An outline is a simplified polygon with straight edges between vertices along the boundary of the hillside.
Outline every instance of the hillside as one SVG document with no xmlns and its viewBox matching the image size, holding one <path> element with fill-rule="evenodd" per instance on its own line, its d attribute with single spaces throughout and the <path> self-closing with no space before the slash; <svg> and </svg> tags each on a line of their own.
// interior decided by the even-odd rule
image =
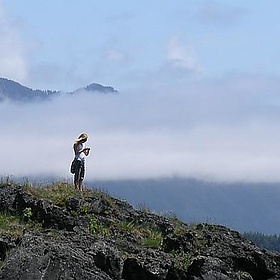
<svg viewBox="0 0 280 280">
<path fill-rule="evenodd" d="M 280 234 L 280 191 L 279 184 L 275 183 L 247 183 L 237 182 L 233 183 L 205 181 L 196 179 L 175 177 L 173 178 L 161 178 L 137 180 L 117 180 L 88 182 L 91 185 L 97 185 L 103 189 L 105 189 L 115 196 L 125 198 L 134 206 L 145 204 L 147 208 L 151 209 L 157 212 L 174 213 L 181 219 L 186 222 L 208 222 L 222 224 L 241 232 L 260 232 L 266 234 Z"/>
<path fill-rule="evenodd" d="M 191 225 L 185 224 L 175 217 L 160 216 L 145 210 L 136 210 L 126 202 L 115 198 L 104 192 L 86 189 L 83 193 L 76 192 L 71 185 L 64 183 L 59 183 L 43 186 L 18 185 L 3 181 L 0 187 L 0 261 L 0 279 L 23 279 L 66 279 L 86 279 L 162 280 L 191 279 L 196 280 L 225 279 L 252 279 L 256 280 L 275 279 L 280 279 L 280 255 L 260 249 L 251 242 L 241 237 L 239 233 L 223 226 L 204 224 Z"/>
<path fill-rule="evenodd" d="M 3 78 L 0 78 L 0 101 L 8 100 L 18 102 L 26 102 L 43 101 L 48 100 L 63 93 L 62 91 L 40 90 L 38 89 L 34 90 L 14 81 Z M 92 83 L 92 84 L 70 92 L 66 92 L 66 94 L 78 94 L 82 92 L 97 92 L 106 94 L 107 93 L 115 93 L 119 92 L 112 87 L 100 85 L 101 84 Z"/>
<path fill-rule="evenodd" d="M 54 95 L 59 93 L 55 91 L 50 91 L 34 90 L 14 81 L 2 78 L 0 78 L 0 102 L 7 99 L 10 100 L 20 102 L 41 101 L 46 100 L 48 100 Z"/>
</svg>

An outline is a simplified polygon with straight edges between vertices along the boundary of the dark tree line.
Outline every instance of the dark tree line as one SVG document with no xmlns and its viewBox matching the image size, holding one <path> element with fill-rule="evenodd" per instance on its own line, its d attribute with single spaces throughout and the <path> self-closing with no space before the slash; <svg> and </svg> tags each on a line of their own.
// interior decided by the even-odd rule
<svg viewBox="0 0 280 280">
<path fill-rule="evenodd" d="M 267 250 L 280 252 L 280 235 L 266 235 L 262 233 L 256 232 L 246 232 L 242 235 L 247 239 L 253 241 L 255 244 L 261 248 L 267 249 Z"/>
</svg>

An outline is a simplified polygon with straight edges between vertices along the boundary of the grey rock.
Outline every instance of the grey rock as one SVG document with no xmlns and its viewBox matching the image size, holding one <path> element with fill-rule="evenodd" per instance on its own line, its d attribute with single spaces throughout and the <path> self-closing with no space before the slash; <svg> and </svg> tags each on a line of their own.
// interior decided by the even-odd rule
<svg viewBox="0 0 280 280">
<path fill-rule="evenodd" d="M 280 279 L 280 255 L 271 251 L 262 250 L 235 231 L 220 225 L 199 224 L 194 226 L 188 225 L 176 220 L 145 211 L 136 210 L 126 202 L 112 197 L 107 194 L 91 195 L 84 196 L 78 195 L 71 196 L 66 200 L 65 207 L 54 205 L 51 201 L 44 199 L 39 199 L 26 192 L 21 186 L 3 184 L 0 188 L 0 209 L 20 216 L 27 207 L 32 209 L 32 220 L 42 224 L 42 230 L 26 230 L 18 237 L 0 232 L 0 279 L 11 280 L 39 279 L 66 280 L 82 279 L 119 280 L 214 280 L 218 279 L 227 280 L 231 279 L 250 280 L 273 280 Z"/>
</svg>

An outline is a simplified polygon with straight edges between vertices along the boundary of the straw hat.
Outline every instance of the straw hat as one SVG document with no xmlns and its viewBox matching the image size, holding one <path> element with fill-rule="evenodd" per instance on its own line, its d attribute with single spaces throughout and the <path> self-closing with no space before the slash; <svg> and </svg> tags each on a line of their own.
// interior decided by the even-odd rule
<svg viewBox="0 0 280 280">
<path fill-rule="evenodd" d="M 75 141 L 75 142 L 79 142 L 85 140 L 89 139 L 88 138 L 88 137 L 87 133 L 83 133 L 79 135 L 79 136 Z"/>
</svg>

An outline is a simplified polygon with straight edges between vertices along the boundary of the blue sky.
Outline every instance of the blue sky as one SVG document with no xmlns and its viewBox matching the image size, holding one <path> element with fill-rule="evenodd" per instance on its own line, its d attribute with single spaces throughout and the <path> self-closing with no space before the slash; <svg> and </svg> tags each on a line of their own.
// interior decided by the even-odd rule
<svg viewBox="0 0 280 280">
<path fill-rule="evenodd" d="M 25 159 L 30 159 L 34 173 L 55 173 L 61 176 L 69 176 L 68 164 L 72 156 L 71 150 L 72 140 L 83 131 L 89 132 L 94 156 L 88 158 L 88 166 L 95 171 L 89 175 L 97 178 L 152 177 L 178 175 L 232 181 L 280 181 L 280 72 L 280 21 L 279 16 L 280 2 L 275 0 L 261 1 L 194 0 L 154 1 L 71 1 L 0 0 L 0 76 L 17 81 L 34 89 L 71 91 L 94 82 L 112 86 L 121 92 L 116 96 L 84 96 L 82 101 L 74 98 L 55 99 L 52 104 L 18 106 L 4 103 L 0 105 L 1 146 L 8 142 L 16 149 L 16 154 L 4 149 L 1 155 L 8 159 L 1 168 L 6 174 L 26 174 L 30 169 Z M 60 160 L 51 165 L 54 144 L 59 151 Z M 31 145 L 38 161 L 35 167 L 26 147 Z"/>
<path fill-rule="evenodd" d="M 6 67 L 2 63 L 0 75 L 17 80 L 29 86 L 44 89 L 70 90 L 94 82 L 113 85 L 120 90 L 129 88 L 135 84 L 153 83 L 156 79 L 157 84 L 176 81 L 185 82 L 191 79 L 219 77 L 231 72 L 244 73 L 254 73 L 279 74 L 279 1 L 229 1 L 225 0 L 161 1 L 106 1 L 52 1 L 44 2 L 32 0 L 25 1 L 9 0 L 2 0 L 0 5 L 2 21 L 0 30 L 5 44 L 1 49 L 2 56 L 18 57 L 14 64 L 15 72 L 12 66 Z M 18 68 L 16 63 L 21 63 Z"/>
</svg>

